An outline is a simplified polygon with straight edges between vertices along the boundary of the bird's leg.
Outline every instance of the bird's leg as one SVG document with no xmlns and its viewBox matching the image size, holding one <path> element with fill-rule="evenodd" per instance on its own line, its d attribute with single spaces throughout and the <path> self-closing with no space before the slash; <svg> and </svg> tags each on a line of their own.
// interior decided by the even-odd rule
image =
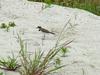
<svg viewBox="0 0 100 75">
<path fill-rule="evenodd" d="M 42 45 L 44 45 L 45 35 L 46 34 L 43 34 L 42 41 Z"/>
<path fill-rule="evenodd" d="M 45 34 L 43 34 L 42 40 L 45 40 Z"/>
<path fill-rule="evenodd" d="M 45 39 L 45 33 L 44 35 L 44 41 Z"/>
</svg>

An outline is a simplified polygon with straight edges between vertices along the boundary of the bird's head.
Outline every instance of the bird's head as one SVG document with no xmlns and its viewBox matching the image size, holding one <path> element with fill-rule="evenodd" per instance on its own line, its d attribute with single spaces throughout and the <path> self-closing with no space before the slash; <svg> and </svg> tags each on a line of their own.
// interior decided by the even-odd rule
<svg viewBox="0 0 100 75">
<path fill-rule="evenodd" d="M 40 28 L 39 29 L 43 27 L 39 26 L 36 28 Z"/>
</svg>

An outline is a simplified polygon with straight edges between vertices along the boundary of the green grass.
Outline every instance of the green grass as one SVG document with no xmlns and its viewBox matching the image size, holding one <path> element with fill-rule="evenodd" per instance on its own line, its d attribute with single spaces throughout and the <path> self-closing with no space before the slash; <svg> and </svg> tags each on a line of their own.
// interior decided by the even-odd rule
<svg viewBox="0 0 100 75">
<path fill-rule="evenodd" d="M 8 26 L 9 25 L 11 27 L 15 27 L 17 25 L 13 22 L 9 22 Z"/>
<path fill-rule="evenodd" d="M 16 71 L 18 67 L 19 69 L 20 65 L 18 65 L 17 58 L 16 59 L 13 55 L 12 57 L 8 56 L 7 59 L 2 59 L 4 58 L 0 59 L 0 68 L 6 70 L 12 71 Z"/>
<path fill-rule="evenodd" d="M 4 29 L 8 32 L 11 27 L 15 27 L 17 25 L 13 22 L 9 22 L 8 24 L 5 23 L 1 23 L 1 24 L 0 28 L 3 29 Z"/>
<path fill-rule="evenodd" d="M 54 72 L 59 69 L 63 67 L 65 67 L 65 65 L 60 65 L 60 61 L 61 63 L 60 59 L 57 58 L 55 61 L 55 58 L 59 52 L 60 50 L 60 48 L 54 48 L 49 51 L 45 56 L 43 51 L 42 53 L 40 50 L 35 51 L 35 52 L 31 57 L 28 53 L 27 50 L 27 46 L 21 38 L 19 36 L 20 44 L 20 49 L 21 47 L 20 52 L 21 60 L 20 58 L 22 66 L 20 70 L 19 71 L 21 75 L 47 75 Z M 55 62 L 52 62 L 53 61 Z"/>
<path fill-rule="evenodd" d="M 90 0 L 29 0 L 27 1 L 41 2 L 47 3 L 50 7 L 51 4 L 57 4 L 58 5 L 70 7 L 75 8 L 83 9 L 93 13 L 97 15 L 100 15 L 100 5 L 99 0 L 96 1 L 98 2 L 93 2 Z"/>
<path fill-rule="evenodd" d="M 61 60 L 58 56 L 54 61 L 55 67 L 59 67 L 57 66 L 61 65 Z"/>
<path fill-rule="evenodd" d="M 62 57 L 65 57 L 66 56 L 66 52 L 67 54 L 69 50 L 67 49 L 69 48 L 62 47 L 61 50 Z"/>
<path fill-rule="evenodd" d="M 0 75 L 3 75 L 3 72 L 0 72 Z"/>
<path fill-rule="evenodd" d="M 36 50 L 35 53 L 31 54 L 33 55 L 28 54 L 27 46 L 27 42 L 26 44 L 24 40 L 23 42 L 23 40 L 18 34 L 18 38 L 20 46 L 20 50 L 19 55 L 20 53 L 20 59 L 22 67 L 21 67 L 19 71 L 21 75 L 48 75 L 55 72 L 60 69 L 66 66 L 66 64 L 62 64 L 61 61 L 59 54 L 62 48 L 63 47 L 68 45 L 73 41 L 66 42 L 60 45 L 59 42 L 62 36 L 62 34 L 64 30 L 68 24 L 70 20 L 70 18 L 62 29 L 61 33 L 60 33 L 56 43 L 54 47 L 51 49 L 45 54 L 40 50 Z"/>
<path fill-rule="evenodd" d="M 12 57 L 8 56 L 7 59 L 0 59 L 0 68 L 6 70 L 12 71 L 16 71 L 17 70 L 20 74 L 21 75 L 49 75 L 49 74 L 57 72 L 57 70 L 58 70 L 66 66 L 66 64 L 62 64 L 61 59 L 59 58 L 63 58 L 59 56 L 59 54 L 62 48 L 63 48 L 71 43 L 73 41 L 66 42 L 66 41 L 62 44 L 59 43 L 62 36 L 62 34 L 65 29 L 69 23 L 71 19 L 69 19 L 64 26 L 61 31 L 59 35 L 56 43 L 54 47 L 51 49 L 45 54 L 44 55 L 44 50 L 43 52 L 40 50 L 36 50 L 31 56 L 29 53 L 27 49 L 27 44 L 19 35 L 18 33 L 18 37 L 20 49 L 19 54 L 17 57 L 19 57 L 19 61 L 21 65 L 18 65 L 18 63 L 17 59 L 14 55 L 14 53 Z"/>
<path fill-rule="evenodd" d="M 4 23 L 2 23 L 0 28 L 4 29 L 5 28 L 8 26 Z"/>
</svg>

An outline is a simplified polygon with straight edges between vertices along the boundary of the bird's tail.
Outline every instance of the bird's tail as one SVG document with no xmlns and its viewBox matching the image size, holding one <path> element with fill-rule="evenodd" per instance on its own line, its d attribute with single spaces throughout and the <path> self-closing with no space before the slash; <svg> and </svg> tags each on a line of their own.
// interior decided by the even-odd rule
<svg viewBox="0 0 100 75">
<path fill-rule="evenodd" d="M 51 32 L 50 33 L 55 35 L 55 33 Z"/>
</svg>

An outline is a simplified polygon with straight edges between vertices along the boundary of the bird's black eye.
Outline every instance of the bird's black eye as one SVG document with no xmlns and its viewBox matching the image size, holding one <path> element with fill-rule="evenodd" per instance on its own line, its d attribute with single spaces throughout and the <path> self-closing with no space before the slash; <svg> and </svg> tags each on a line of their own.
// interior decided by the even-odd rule
<svg viewBox="0 0 100 75">
<path fill-rule="evenodd" d="M 41 26 L 36 27 L 39 28 L 41 28 Z"/>
</svg>

